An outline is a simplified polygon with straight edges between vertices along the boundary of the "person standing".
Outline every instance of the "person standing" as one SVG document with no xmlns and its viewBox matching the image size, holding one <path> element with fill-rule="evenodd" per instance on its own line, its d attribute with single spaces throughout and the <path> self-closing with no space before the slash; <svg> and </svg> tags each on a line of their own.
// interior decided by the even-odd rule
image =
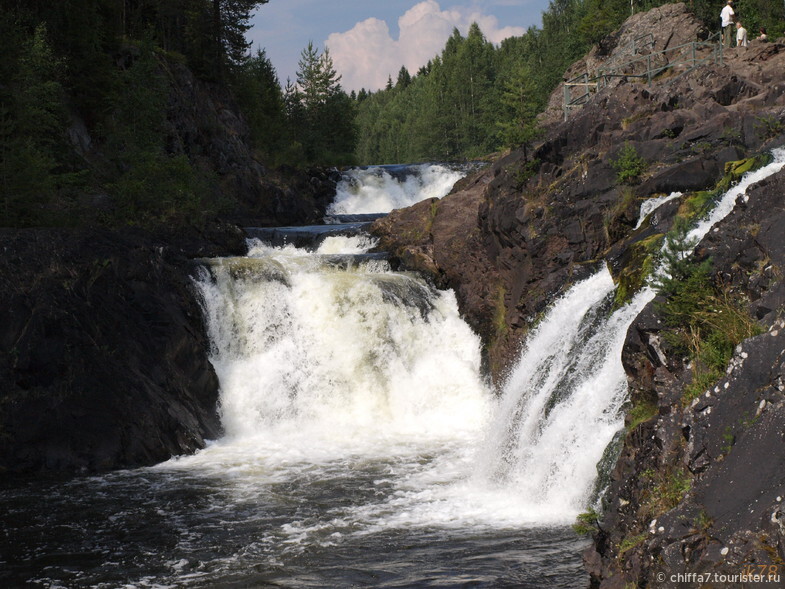
<svg viewBox="0 0 785 589">
<path fill-rule="evenodd" d="M 737 21 L 736 24 L 737 31 L 736 34 L 736 47 L 748 47 L 748 42 L 747 31 L 742 25 L 741 21 Z"/>
<path fill-rule="evenodd" d="M 730 48 L 732 45 L 732 29 L 735 16 L 735 13 L 732 6 L 732 0 L 728 0 L 720 15 L 723 34 L 723 43 L 726 48 Z"/>
</svg>

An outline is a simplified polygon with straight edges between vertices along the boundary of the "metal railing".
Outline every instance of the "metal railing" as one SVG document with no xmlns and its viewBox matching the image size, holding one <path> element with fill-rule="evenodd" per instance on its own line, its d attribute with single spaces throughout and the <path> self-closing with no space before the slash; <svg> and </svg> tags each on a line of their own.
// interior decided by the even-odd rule
<svg viewBox="0 0 785 589">
<path fill-rule="evenodd" d="M 630 52 L 625 51 L 620 57 L 605 63 L 592 77 L 587 72 L 563 83 L 564 96 L 563 102 L 565 122 L 572 110 L 583 107 L 595 92 L 608 86 L 611 79 L 618 78 L 646 79 L 648 86 L 656 76 L 669 69 L 688 65 L 683 74 L 708 63 L 723 63 L 723 48 L 721 34 L 716 32 L 704 41 L 695 41 L 656 52 L 651 52 L 618 64 L 616 63 L 620 58 L 635 54 L 646 48 L 653 48 L 654 40 L 651 34 L 632 40 Z M 651 38 L 650 44 L 644 45 L 640 41 L 645 38 Z M 668 58 L 668 54 L 677 54 L 677 58 L 671 62 Z M 645 65 L 642 71 L 636 72 L 640 65 Z M 576 96 L 574 89 L 580 89 Z"/>
</svg>

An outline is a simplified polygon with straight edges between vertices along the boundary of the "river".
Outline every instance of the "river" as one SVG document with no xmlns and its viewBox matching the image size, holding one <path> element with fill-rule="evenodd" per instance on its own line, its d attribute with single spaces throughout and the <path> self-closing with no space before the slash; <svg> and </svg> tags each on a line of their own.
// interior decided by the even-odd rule
<svg viewBox="0 0 785 589">
<path fill-rule="evenodd" d="M 579 556 L 587 543 L 570 529 L 575 516 L 596 500 L 599 490 L 597 465 L 622 426 L 627 390 L 619 355 L 628 324 L 654 294 L 646 288 L 628 305 L 612 312 L 613 283 L 605 267 L 562 294 L 532 332 L 506 385 L 495 392 L 480 369 L 481 342 L 461 318 L 453 292 L 435 289 L 415 274 L 391 271 L 383 257 L 366 254 L 374 242 L 354 224 L 328 232 L 317 230 L 311 245 L 273 244 L 251 238 L 246 257 L 205 260 L 193 286 L 202 303 L 211 343 L 211 360 L 220 379 L 224 436 L 193 456 L 179 457 L 154 467 L 67 479 L 39 478 L 0 483 L 2 522 L 0 581 L 5 586 L 82 587 L 532 587 L 579 588 L 589 584 Z M 455 169 L 357 170 L 338 191 L 334 214 L 381 213 L 401 204 L 402 193 L 441 197 L 456 179 L 444 180 Z M 432 191 L 434 180 L 447 187 Z M 370 194 L 374 204 L 358 202 Z"/>
</svg>

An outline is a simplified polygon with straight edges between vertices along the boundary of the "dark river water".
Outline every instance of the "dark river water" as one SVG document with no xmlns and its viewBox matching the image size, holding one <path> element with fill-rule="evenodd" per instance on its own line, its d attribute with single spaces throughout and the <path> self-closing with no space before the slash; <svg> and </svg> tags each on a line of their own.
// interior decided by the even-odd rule
<svg viewBox="0 0 785 589">
<path fill-rule="evenodd" d="M 395 465 L 362 461 L 347 472 L 329 474 L 329 469 L 306 469 L 288 481 L 260 481 L 258 488 L 238 488 L 232 476 L 214 476 L 163 467 L 115 473 L 104 477 L 6 483 L 0 492 L 3 526 L 0 548 L 0 584 L 4 587 L 314 587 L 545 587 L 578 588 L 589 584 L 578 555 L 585 544 L 569 527 L 493 528 L 485 526 L 441 526 L 408 524 L 405 528 L 365 522 L 352 513 L 355 506 L 388 500 L 395 494 L 394 485 L 378 482 L 395 469 Z"/>
</svg>

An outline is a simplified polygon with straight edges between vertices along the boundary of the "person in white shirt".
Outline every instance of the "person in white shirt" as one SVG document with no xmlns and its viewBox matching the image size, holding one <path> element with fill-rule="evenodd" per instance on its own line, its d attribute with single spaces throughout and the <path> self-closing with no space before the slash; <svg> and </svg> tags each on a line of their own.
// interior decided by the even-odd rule
<svg viewBox="0 0 785 589">
<path fill-rule="evenodd" d="M 723 34 L 723 42 L 725 47 L 728 48 L 732 46 L 732 28 L 735 15 L 732 5 L 732 0 L 728 0 L 720 15 Z"/>
<path fill-rule="evenodd" d="M 736 43 L 737 47 L 748 47 L 748 41 L 747 32 L 740 21 L 736 23 L 737 32 L 736 35 Z"/>
</svg>

